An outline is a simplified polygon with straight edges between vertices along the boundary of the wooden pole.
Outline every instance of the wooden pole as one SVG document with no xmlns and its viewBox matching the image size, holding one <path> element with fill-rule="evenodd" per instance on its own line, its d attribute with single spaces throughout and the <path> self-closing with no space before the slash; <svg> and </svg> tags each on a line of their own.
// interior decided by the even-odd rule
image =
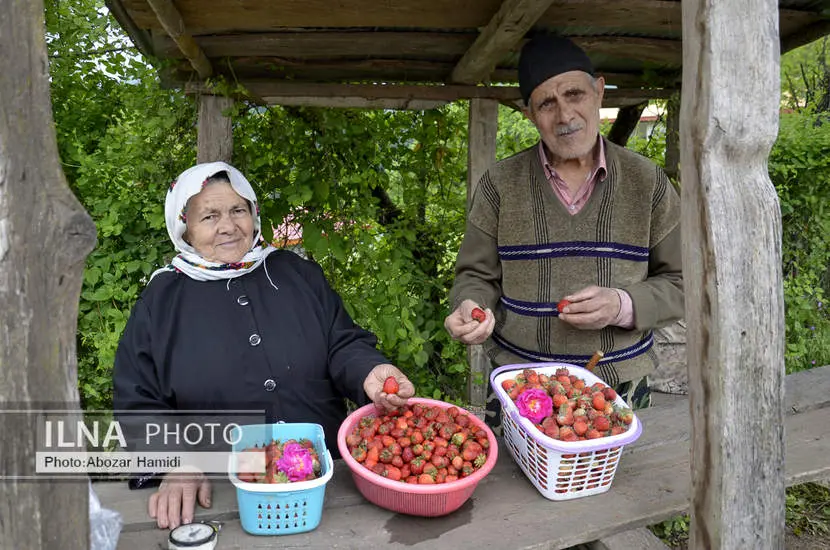
<svg viewBox="0 0 830 550">
<path fill-rule="evenodd" d="M 224 96 L 208 95 L 199 95 L 199 110 L 197 144 L 197 158 L 199 163 L 218 161 L 231 162 L 233 149 L 232 118 L 225 114 L 233 105 L 233 100 Z"/>
<path fill-rule="evenodd" d="M 637 104 L 624 107 L 619 109 L 618 114 L 608 134 L 608 140 L 625 148 L 627 142 L 639 123 L 642 113 L 649 103 L 647 102 Z"/>
<path fill-rule="evenodd" d="M 679 176 L 680 156 L 680 93 L 678 93 L 667 101 L 666 122 L 666 139 L 665 162 L 665 172 L 672 180 L 676 182 Z"/>
<path fill-rule="evenodd" d="M 49 403 L 68 410 L 80 409 L 77 387 L 76 341 L 78 306 L 85 258 L 95 245 L 95 225 L 67 186 L 59 161 L 50 98 L 43 1 L 0 0 L 0 118 L 0 409 L 35 411 Z M 50 549 L 82 550 L 89 549 L 88 481 L 54 481 L 44 477 L 37 481 L 21 479 L 36 477 L 36 414 L 3 414 L 0 421 L 0 548 L 35 550 Z"/>
<path fill-rule="evenodd" d="M 490 99 L 471 99 L 469 109 L 468 133 L 467 205 L 468 209 L 479 180 L 484 173 L 496 160 L 496 136 L 498 128 L 498 101 Z M 468 381 L 468 395 L 471 406 L 484 408 L 487 396 L 488 378 L 490 370 L 490 362 L 481 345 L 468 346 L 468 359 L 470 366 L 470 377 Z M 495 304 L 484 304 L 495 311 Z"/>
<path fill-rule="evenodd" d="M 690 548 L 725 549 L 785 548 L 785 505 L 783 415 L 784 377 L 784 314 L 781 254 L 781 217 L 777 194 L 768 176 L 766 160 L 777 133 L 780 94 L 778 4 L 775 0 L 683 0 L 683 83 L 681 117 L 681 152 L 683 249 L 692 425 L 692 499 Z"/>
</svg>

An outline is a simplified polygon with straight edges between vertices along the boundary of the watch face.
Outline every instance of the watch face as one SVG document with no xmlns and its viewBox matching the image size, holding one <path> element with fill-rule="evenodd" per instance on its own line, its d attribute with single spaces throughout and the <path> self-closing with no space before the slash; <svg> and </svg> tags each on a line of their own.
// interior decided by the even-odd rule
<svg viewBox="0 0 830 550">
<path fill-rule="evenodd" d="M 201 544 L 207 543 L 215 537 L 216 531 L 212 526 L 202 523 L 193 523 L 180 526 L 170 532 L 169 538 L 171 542 L 182 548 L 194 548 Z"/>
</svg>

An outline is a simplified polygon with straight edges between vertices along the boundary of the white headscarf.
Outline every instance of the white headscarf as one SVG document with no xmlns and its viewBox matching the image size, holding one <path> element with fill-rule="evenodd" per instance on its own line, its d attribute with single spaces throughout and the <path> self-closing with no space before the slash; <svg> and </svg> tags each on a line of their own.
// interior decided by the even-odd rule
<svg viewBox="0 0 830 550">
<path fill-rule="evenodd" d="M 223 162 L 197 164 L 183 172 L 170 186 L 165 202 L 165 220 L 169 236 L 179 254 L 173 258 L 171 264 L 154 272 L 151 279 L 160 273 L 168 271 L 182 272 L 193 279 L 201 281 L 223 280 L 238 277 L 256 269 L 275 248 L 268 245 L 261 236 L 261 223 L 258 203 L 255 192 L 246 178 L 235 168 Z M 250 249 L 239 262 L 226 264 L 211 262 L 200 256 L 192 246 L 183 240 L 183 236 L 186 230 L 186 207 L 189 199 L 200 192 L 209 178 L 223 171 L 227 173 L 233 190 L 250 203 L 254 224 L 254 233 Z"/>
</svg>

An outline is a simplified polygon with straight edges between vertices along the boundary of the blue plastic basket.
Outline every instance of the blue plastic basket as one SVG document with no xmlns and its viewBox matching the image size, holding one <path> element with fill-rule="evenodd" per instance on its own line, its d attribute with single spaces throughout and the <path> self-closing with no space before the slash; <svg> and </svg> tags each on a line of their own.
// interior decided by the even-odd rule
<svg viewBox="0 0 830 550">
<path fill-rule="evenodd" d="M 240 439 L 234 445 L 229 461 L 229 479 L 236 488 L 241 525 L 246 532 L 255 535 L 282 535 L 300 533 L 315 529 L 321 521 L 326 484 L 333 475 L 333 461 L 326 446 L 323 428 L 319 424 L 307 423 L 276 423 L 239 426 L 231 431 L 233 440 Z M 271 440 L 303 439 L 311 440 L 321 460 L 322 473 L 319 479 L 285 484 L 266 484 L 243 482 L 236 475 L 236 453 L 250 447 L 267 445 Z"/>
</svg>

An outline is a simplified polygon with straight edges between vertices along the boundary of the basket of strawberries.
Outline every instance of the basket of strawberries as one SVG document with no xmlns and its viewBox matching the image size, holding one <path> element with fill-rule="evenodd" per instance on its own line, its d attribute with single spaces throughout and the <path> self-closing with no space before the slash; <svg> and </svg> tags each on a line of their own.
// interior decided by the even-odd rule
<svg viewBox="0 0 830 550">
<path fill-rule="evenodd" d="M 241 525 L 246 532 L 257 535 L 275 535 L 301 533 L 315 529 L 321 520 L 326 484 L 333 476 L 333 461 L 326 446 L 322 425 L 309 423 L 278 423 L 237 426 L 230 434 L 235 442 L 229 460 L 229 479 L 236 488 Z"/>
<path fill-rule="evenodd" d="M 357 488 L 371 503 L 396 512 L 419 516 L 442 516 L 455 511 L 469 499 L 479 482 L 491 471 L 497 460 L 497 444 L 494 434 L 482 421 L 465 410 L 445 402 L 421 398 L 410 398 L 407 405 L 391 411 L 381 411 L 371 404 L 356 410 L 342 424 L 338 433 L 338 447 L 351 472 Z"/>
<path fill-rule="evenodd" d="M 490 381 L 502 406 L 502 423 L 505 442 L 515 461 L 543 496 L 552 500 L 565 500 L 602 493 L 610 488 L 624 446 L 636 440 L 643 430 L 638 418 L 615 391 L 587 369 L 563 363 L 538 363 L 532 364 L 505 365 L 491 372 Z"/>
</svg>

